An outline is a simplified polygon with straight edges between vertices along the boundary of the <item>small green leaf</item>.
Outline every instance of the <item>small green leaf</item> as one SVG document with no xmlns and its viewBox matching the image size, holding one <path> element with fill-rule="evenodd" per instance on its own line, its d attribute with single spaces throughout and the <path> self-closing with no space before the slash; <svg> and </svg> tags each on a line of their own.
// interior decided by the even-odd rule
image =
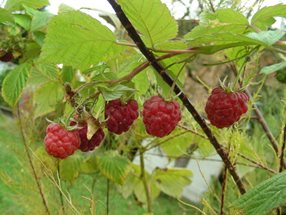
<svg viewBox="0 0 286 215">
<path fill-rule="evenodd" d="M 18 100 L 22 93 L 22 91 L 26 85 L 31 67 L 31 65 L 26 63 L 21 65 L 20 65 L 8 73 L 3 82 L 2 89 L 2 95 L 5 101 L 11 106 L 15 106 Z"/>
<path fill-rule="evenodd" d="M 32 19 L 31 26 L 31 31 L 35 31 L 45 29 L 46 27 L 46 26 L 53 16 L 53 15 L 47 12 L 39 12 L 37 11 L 34 15 Z"/>
<path fill-rule="evenodd" d="M 62 13 L 52 19 L 49 24 L 45 41 L 40 58 L 45 62 L 58 64 L 62 64 L 83 70 L 90 68 L 91 65 L 96 65 L 107 57 L 113 54 L 119 50 L 118 46 L 115 45 L 115 37 L 111 31 L 107 27 L 102 25 L 100 22 L 88 15 L 77 11 L 72 11 L 63 13 Z"/>
<path fill-rule="evenodd" d="M 119 0 L 119 3 L 126 14 L 134 26 L 143 36 L 143 40 L 149 45 L 154 45 L 176 37 L 178 31 L 178 27 L 175 19 L 171 16 L 170 12 L 165 4 L 164 4 L 159 0 L 131 0 L 133 1 L 127 0 Z"/>
<path fill-rule="evenodd" d="M 272 6 L 266 7 L 265 7 L 257 11 L 252 18 L 251 22 L 252 24 L 253 25 L 261 29 L 262 30 L 267 30 L 271 25 L 275 23 L 275 18 L 273 17 L 286 17 L 286 5 L 280 4 Z"/>
<path fill-rule="evenodd" d="M 60 170 L 60 175 L 61 179 L 70 182 L 72 182 L 79 176 L 81 163 L 83 159 L 79 156 L 80 155 L 75 154 L 63 160 L 60 160 L 59 166 Z"/>
<path fill-rule="evenodd" d="M 56 107 L 57 104 L 61 101 L 63 101 L 64 95 L 64 90 L 62 85 L 61 85 L 57 82 L 48 82 L 36 90 L 34 94 L 34 103 L 35 109 L 34 116 L 37 117 L 42 116 L 54 111 Z"/>
<path fill-rule="evenodd" d="M 282 69 L 286 67 L 286 61 L 284 61 L 282 62 L 268 66 L 262 68 L 260 72 L 260 73 L 268 75 L 272 73 L 277 72 L 277 71 Z"/>
<path fill-rule="evenodd" d="M 187 169 L 172 168 L 165 169 L 161 169 L 157 168 L 153 173 L 154 179 L 156 182 L 158 187 L 160 187 L 161 191 L 171 196 L 178 198 L 180 197 L 182 193 L 184 188 L 191 183 L 191 181 L 190 177 L 192 176 L 192 172 L 191 171 Z"/>
<path fill-rule="evenodd" d="M 117 99 L 123 97 L 123 98 L 127 98 L 135 92 L 135 89 L 124 85 L 116 85 L 113 87 L 104 87 L 106 86 L 101 87 L 101 91 L 103 96 L 106 101 L 109 101 Z"/>
<path fill-rule="evenodd" d="M 269 214 L 270 211 L 286 203 L 286 170 L 261 183 L 243 195 L 236 201 L 234 203 L 234 207 L 242 210 L 244 215 L 255 215 L 259 214 L 260 215 Z"/>
<path fill-rule="evenodd" d="M 43 7 L 49 4 L 49 1 L 47 0 L 8 0 L 5 5 L 5 9 L 13 11 L 20 10 L 21 10 L 23 9 L 23 5 L 36 9 L 42 8 Z"/>
<path fill-rule="evenodd" d="M 116 183 L 123 184 L 124 181 L 127 175 L 130 168 L 130 164 L 128 159 L 120 155 L 115 151 L 108 151 L 96 157 L 96 163 L 100 172 L 105 176 L 111 180 Z"/>
<path fill-rule="evenodd" d="M 67 82 L 71 82 L 74 76 L 75 72 L 75 71 L 72 67 L 68 66 L 64 66 L 62 70 L 62 79 L 64 83 Z"/>
</svg>

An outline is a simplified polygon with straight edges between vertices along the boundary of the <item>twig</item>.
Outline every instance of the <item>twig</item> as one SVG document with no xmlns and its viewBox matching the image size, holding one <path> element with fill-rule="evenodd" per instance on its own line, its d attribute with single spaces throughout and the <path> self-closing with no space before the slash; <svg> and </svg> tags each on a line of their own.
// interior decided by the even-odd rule
<svg viewBox="0 0 286 215">
<path fill-rule="evenodd" d="M 224 162 L 229 171 L 233 178 L 241 194 L 246 192 L 245 188 L 240 178 L 237 173 L 235 168 L 229 159 L 228 156 L 213 134 L 209 127 L 207 126 L 203 118 L 199 114 L 190 101 L 177 84 L 175 84 L 174 90 L 175 94 L 177 94 L 184 105 L 192 115 L 197 122 L 205 133 L 209 139 L 211 143 Z M 164 68 L 156 59 L 152 52 L 147 48 L 134 27 L 126 16 L 118 3 L 114 0 L 108 0 L 108 1 L 115 11 L 117 16 L 128 33 L 131 38 L 137 46 L 141 52 L 146 58 L 157 72 L 170 87 L 173 85 L 173 80 L 166 72 Z"/>
<path fill-rule="evenodd" d="M 225 196 L 227 181 L 227 169 L 225 166 L 223 174 L 223 181 L 221 187 L 222 185 L 221 198 L 220 213 L 220 215 L 224 215 L 225 214 L 224 211 L 224 204 Z"/>
<path fill-rule="evenodd" d="M 276 174 L 277 172 L 272 169 L 269 168 L 251 159 L 240 153 L 238 153 L 238 157 L 239 156 L 244 159 L 260 167 L 261 168 L 266 170 L 272 173 Z"/>
<path fill-rule="evenodd" d="M 33 163 L 32 158 L 29 152 L 29 147 L 26 141 L 25 134 L 23 129 L 22 119 L 20 111 L 19 105 L 18 103 L 17 110 L 17 114 L 19 119 L 19 123 L 21 134 L 23 141 L 26 154 L 28 158 L 29 163 L 32 170 L 32 173 L 38 189 L 46 212 L 49 215 L 51 214 L 49 210 L 47 202 L 45 198 L 44 193 L 41 186 L 40 181 L 38 177 Z"/>
<path fill-rule="evenodd" d="M 63 197 L 62 192 L 61 192 L 58 190 L 60 198 L 61 203 L 62 213 L 64 215 L 65 214 L 65 210 Z M 58 173 L 59 181 L 61 179 L 60 168 L 59 161 L 57 164 Z"/>
<path fill-rule="evenodd" d="M 110 181 L 111 180 L 107 179 L 107 183 L 106 196 L 106 215 L 109 215 L 109 206 L 110 192 Z"/>
<path fill-rule="evenodd" d="M 150 189 L 148 185 L 145 173 L 144 155 L 144 150 L 141 149 L 140 152 L 140 166 L 141 174 L 140 176 L 143 183 L 146 197 L 147 203 L 147 209 L 148 213 L 152 214 L 152 203 Z"/>
<path fill-rule="evenodd" d="M 279 172 L 282 172 L 284 168 L 284 154 L 286 142 L 286 125 L 285 123 L 283 134 L 283 140 L 280 155 L 280 165 Z"/>
</svg>

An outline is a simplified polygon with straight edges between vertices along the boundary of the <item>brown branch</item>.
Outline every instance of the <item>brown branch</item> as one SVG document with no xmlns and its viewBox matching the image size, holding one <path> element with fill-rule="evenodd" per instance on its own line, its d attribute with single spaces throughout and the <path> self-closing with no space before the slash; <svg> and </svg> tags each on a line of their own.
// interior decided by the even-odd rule
<svg viewBox="0 0 286 215">
<path fill-rule="evenodd" d="M 224 211 L 224 204 L 225 196 L 227 181 L 227 169 L 228 168 L 224 167 L 223 176 L 222 188 L 221 195 L 221 200 L 220 211 L 220 215 L 224 215 L 225 214 Z"/>
<path fill-rule="evenodd" d="M 260 110 L 258 108 L 256 104 L 253 104 L 252 107 L 254 112 L 257 117 L 258 122 L 259 122 L 263 129 L 270 142 L 272 146 L 272 147 L 277 155 L 278 155 L 278 144 L 271 131 Z M 251 100 L 251 94 L 247 88 L 245 91 L 245 92 L 249 97 Z"/>
<path fill-rule="evenodd" d="M 117 16 L 126 30 L 128 34 L 137 46 L 141 52 L 146 58 L 157 72 L 171 88 L 174 83 L 174 90 L 175 94 L 180 95 L 178 96 L 184 105 L 194 118 L 200 126 L 209 139 L 211 143 L 224 162 L 229 171 L 233 178 L 241 194 L 246 192 L 245 188 L 241 180 L 236 171 L 235 166 L 231 162 L 227 154 L 223 148 L 219 143 L 206 123 L 195 108 L 190 101 L 177 84 L 175 85 L 173 80 L 166 72 L 164 68 L 157 60 L 153 54 L 146 46 L 138 34 L 136 30 L 128 19 L 118 3 L 114 0 L 107 0 L 113 8 Z"/>
<path fill-rule="evenodd" d="M 283 140 L 280 155 L 280 165 L 279 172 L 282 172 L 285 167 L 284 164 L 285 164 L 284 161 L 284 154 L 286 142 L 286 124 L 285 124 L 283 132 Z"/>
<path fill-rule="evenodd" d="M 32 158 L 29 151 L 29 147 L 26 141 L 25 133 L 23 129 L 22 119 L 19 106 L 18 104 L 17 109 L 17 114 L 18 116 L 20 129 L 23 142 L 25 150 L 30 166 L 32 170 L 32 174 L 36 183 L 38 190 L 42 200 L 43 205 L 47 214 L 49 215 L 51 214 L 49 210 L 48 205 L 41 186 L 40 181 L 36 172 L 36 170 L 32 160 Z"/>
</svg>

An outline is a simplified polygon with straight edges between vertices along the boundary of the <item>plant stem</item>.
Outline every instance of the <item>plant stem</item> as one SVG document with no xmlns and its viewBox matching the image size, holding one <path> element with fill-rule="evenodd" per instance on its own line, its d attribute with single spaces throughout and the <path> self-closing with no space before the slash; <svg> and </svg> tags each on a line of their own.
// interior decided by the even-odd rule
<svg viewBox="0 0 286 215">
<path fill-rule="evenodd" d="M 208 138 L 213 146 L 224 162 L 229 171 L 233 178 L 241 194 L 246 192 L 245 188 L 241 180 L 236 171 L 235 167 L 229 159 L 227 154 L 223 148 L 219 143 L 206 123 L 204 119 L 200 116 L 198 112 L 187 97 L 182 91 L 178 85 L 174 83 L 174 90 L 175 94 L 179 95 L 179 97 L 182 102 L 187 109 L 192 115 L 197 122 L 205 133 Z M 167 74 L 164 68 L 157 60 L 153 54 L 146 46 L 138 34 L 136 30 L 124 13 L 119 4 L 114 0 L 108 0 L 108 1 L 115 11 L 117 16 L 128 33 L 130 37 L 137 46 L 141 52 L 146 58 L 157 72 L 171 88 L 174 82 L 172 78 Z"/>
<path fill-rule="evenodd" d="M 284 154 L 286 142 L 286 124 L 285 124 L 283 132 L 283 140 L 280 155 L 280 165 L 279 172 L 282 172 L 284 168 Z"/>
<path fill-rule="evenodd" d="M 58 190 L 60 198 L 62 211 L 63 215 L 65 214 L 65 210 L 63 197 L 62 192 Z M 60 181 L 61 179 L 60 168 L 59 161 L 57 165 L 57 166 L 59 178 Z"/>
<path fill-rule="evenodd" d="M 224 168 L 223 177 L 222 187 L 221 196 L 221 200 L 220 211 L 220 215 L 224 215 L 225 214 L 224 211 L 224 204 L 225 196 L 227 181 L 227 169 L 226 167 Z"/>
<path fill-rule="evenodd" d="M 40 181 L 38 177 L 33 163 L 32 158 L 29 152 L 29 147 L 26 141 L 25 134 L 22 122 L 22 119 L 19 107 L 19 104 L 17 107 L 17 113 L 19 121 L 19 123 L 21 134 L 23 141 L 25 150 L 30 166 L 32 170 L 32 173 L 38 189 L 39 193 L 41 197 L 44 208 L 45 208 L 46 214 L 50 215 L 51 214 L 49 210 L 47 202 L 45 198 L 44 193 L 41 186 Z"/>
<path fill-rule="evenodd" d="M 107 183 L 106 196 L 106 215 L 109 215 L 109 206 L 110 192 L 110 181 L 111 180 L 107 179 Z"/>
<path fill-rule="evenodd" d="M 144 155 L 144 150 L 140 149 L 140 163 L 141 175 L 141 179 L 143 183 L 145 191 L 146 198 L 147 202 L 147 209 L 148 213 L 152 214 L 152 203 L 150 190 L 147 182 L 145 172 Z"/>
<path fill-rule="evenodd" d="M 239 156 L 244 159 L 256 165 L 262 169 L 264 169 L 272 173 L 276 174 L 277 172 L 274 171 L 274 170 L 267 167 L 251 159 L 240 153 L 238 153 L 238 157 Z"/>
</svg>

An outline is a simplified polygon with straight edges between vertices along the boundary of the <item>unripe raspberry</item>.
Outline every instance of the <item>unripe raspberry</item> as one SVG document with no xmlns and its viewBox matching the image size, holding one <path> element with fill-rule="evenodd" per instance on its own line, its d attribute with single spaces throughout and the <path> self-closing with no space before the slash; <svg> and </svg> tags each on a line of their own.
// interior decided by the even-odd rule
<svg viewBox="0 0 286 215">
<path fill-rule="evenodd" d="M 146 101 L 145 101 L 144 105 L 143 114 L 143 122 L 144 122 L 147 133 L 154 136 L 161 137 L 165 136 L 169 134 L 174 130 L 178 123 L 181 119 L 181 113 L 179 104 L 175 101 L 171 101 L 169 102 L 158 96 L 152 96 L 151 98 Z"/>
<path fill-rule="evenodd" d="M 55 157 L 63 159 L 71 155 L 79 148 L 80 144 L 80 139 L 77 131 L 69 131 L 64 128 L 60 125 L 56 123 L 52 123 L 47 127 L 46 132 L 46 136 L 44 140 L 45 144 L 45 148 L 48 153 L 49 154 Z"/>
<path fill-rule="evenodd" d="M 120 101 L 120 99 L 116 99 L 111 101 L 106 104 L 105 109 L 105 118 L 107 119 L 106 124 L 107 127 L 109 131 L 118 134 L 128 131 L 130 127 L 133 123 L 138 117 L 139 116 L 138 111 L 138 105 L 136 101 L 134 100 L 130 100 L 126 103 L 125 104 Z"/>
<path fill-rule="evenodd" d="M 87 123 L 82 123 L 84 124 L 80 126 L 83 127 L 78 130 L 78 131 L 81 141 L 81 143 L 79 149 L 84 152 L 90 151 L 94 150 L 95 147 L 99 146 L 102 141 L 103 140 L 105 135 L 102 129 L 103 128 L 98 128 L 96 132 L 94 134 L 90 140 L 88 140 L 87 135 L 88 128 L 87 127 Z"/>
<path fill-rule="evenodd" d="M 221 87 L 218 87 L 214 88 L 209 98 L 205 107 L 205 111 L 207 114 L 208 119 L 210 120 L 211 124 L 219 128 L 229 127 L 230 126 L 240 119 L 241 115 L 247 112 L 248 108 L 247 104 L 249 99 L 249 98 L 245 93 L 241 92 L 227 92 L 223 89 Z"/>
</svg>

